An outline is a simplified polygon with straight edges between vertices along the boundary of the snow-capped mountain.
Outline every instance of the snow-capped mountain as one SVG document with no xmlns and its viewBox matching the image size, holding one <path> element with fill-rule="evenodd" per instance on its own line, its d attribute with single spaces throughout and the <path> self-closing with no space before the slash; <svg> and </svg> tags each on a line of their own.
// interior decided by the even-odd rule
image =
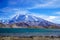
<svg viewBox="0 0 60 40">
<path fill-rule="evenodd" d="M 45 20 L 39 17 L 33 16 L 34 15 L 24 14 L 18 14 L 20 15 L 15 15 L 11 20 L 10 19 L 8 23 L 11 24 L 16 24 L 18 26 L 22 26 L 26 27 L 24 26 L 29 27 L 34 27 L 32 28 L 36 27 L 40 28 L 40 27 L 44 28 L 42 27 L 48 28 L 50 26 L 55 26 L 60 27 L 58 25 L 51 22 Z"/>
<path fill-rule="evenodd" d="M 22 15 L 17 15 L 12 18 L 9 22 L 10 24 L 13 20 L 13 24 L 15 22 L 30 22 L 28 21 L 32 22 L 35 22 L 41 20 L 39 21 L 43 21 L 43 19 L 30 15 L 26 14 L 20 14 Z"/>
<path fill-rule="evenodd" d="M 60 28 L 60 26 L 59 25 L 45 20 L 39 17 L 34 16 L 29 14 L 18 14 L 16 15 L 9 20 L 5 22 L 6 27 L 8 24 L 10 27 L 19 28 L 17 27 L 27 28 L 25 27 L 30 28 Z"/>
</svg>

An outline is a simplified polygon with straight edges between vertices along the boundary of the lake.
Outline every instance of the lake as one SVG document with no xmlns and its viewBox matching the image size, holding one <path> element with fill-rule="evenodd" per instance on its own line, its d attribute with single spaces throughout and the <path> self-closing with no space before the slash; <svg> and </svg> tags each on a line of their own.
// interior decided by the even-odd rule
<svg viewBox="0 0 60 40">
<path fill-rule="evenodd" d="M 60 36 L 60 29 L 42 29 L 30 28 L 0 28 L 0 36 Z"/>
</svg>

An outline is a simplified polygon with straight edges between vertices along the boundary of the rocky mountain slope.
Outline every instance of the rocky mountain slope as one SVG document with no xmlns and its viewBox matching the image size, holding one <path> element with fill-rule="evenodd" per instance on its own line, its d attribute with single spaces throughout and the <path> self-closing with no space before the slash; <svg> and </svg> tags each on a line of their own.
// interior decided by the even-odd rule
<svg viewBox="0 0 60 40">
<path fill-rule="evenodd" d="M 33 16 L 34 15 L 22 14 L 18 14 L 16 15 L 9 20 L 7 21 L 3 21 L 5 22 L 1 21 L 0 23 L 0 27 L 5 28 L 60 28 L 60 25 L 47 21 L 39 17 Z"/>
</svg>

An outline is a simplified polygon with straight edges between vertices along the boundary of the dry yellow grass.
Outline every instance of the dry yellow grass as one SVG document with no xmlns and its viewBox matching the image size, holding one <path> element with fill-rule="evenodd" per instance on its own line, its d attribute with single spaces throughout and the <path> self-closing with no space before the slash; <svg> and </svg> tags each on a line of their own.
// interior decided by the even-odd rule
<svg viewBox="0 0 60 40">
<path fill-rule="evenodd" d="M 26 37 L 25 38 L 17 37 L 0 37 L 0 40 L 60 40 L 60 38 L 56 37 L 51 38 L 53 37 L 34 37 L 30 38 Z"/>
</svg>

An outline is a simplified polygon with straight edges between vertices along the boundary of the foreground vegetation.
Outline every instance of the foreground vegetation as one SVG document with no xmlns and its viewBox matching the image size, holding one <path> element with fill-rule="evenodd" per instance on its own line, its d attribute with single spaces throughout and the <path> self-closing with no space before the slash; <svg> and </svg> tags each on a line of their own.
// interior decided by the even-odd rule
<svg viewBox="0 0 60 40">
<path fill-rule="evenodd" d="M 47 36 L 45 37 L 40 36 L 41 37 L 0 37 L 0 40 L 60 40 L 60 37 L 52 37 L 54 36 L 50 37 Z"/>
</svg>

